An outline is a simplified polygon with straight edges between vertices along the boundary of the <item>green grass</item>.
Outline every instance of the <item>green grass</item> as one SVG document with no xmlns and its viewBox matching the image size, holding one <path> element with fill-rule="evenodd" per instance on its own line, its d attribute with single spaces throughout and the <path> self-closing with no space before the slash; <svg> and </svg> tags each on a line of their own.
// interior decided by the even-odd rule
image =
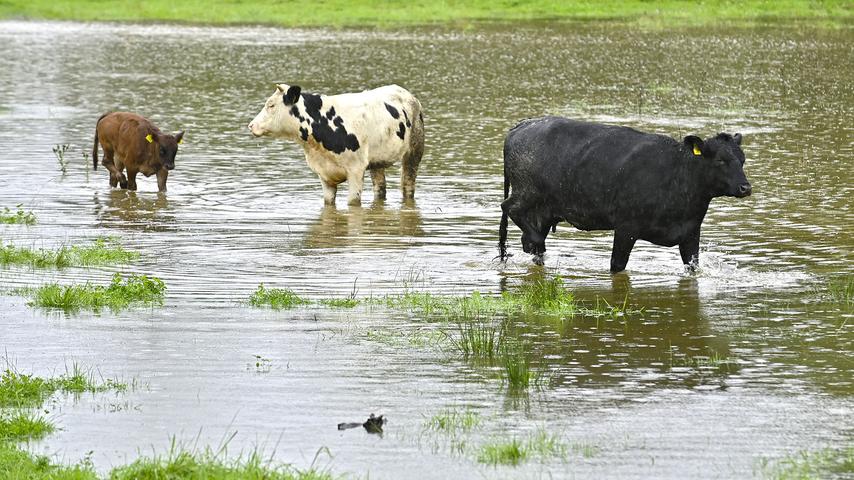
<svg viewBox="0 0 854 480">
<path fill-rule="evenodd" d="M 827 289 L 827 297 L 834 303 L 847 308 L 851 308 L 854 307 L 854 276 L 847 276 L 843 278 L 839 278 L 828 281 L 826 289 Z"/>
<path fill-rule="evenodd" d="M 125 264 L 140 258 L 138 253 L 125 250 L 114 238 L 98 237 L 91 246 L 79 246 L 61 247 L 56 250 L 34 249 L 16 247 L 12 245 L 0 245 L 0 265 L 18 264 L 41 268 L 46 267 L 92 266 Z"/>
<path fill-rule="evenodd" d="M 31 294 L 31 300 L 28 304 L 35 307 L 61 309 L 67 312 L 75 312 L 81 310 L 91 310 L 99 313 L 104 307 L 116 311 L 138 304 L 150 305 L 161 304 L 165 295 L 166 285 L 159 278 L 133 274 L 123 280 L 120 274 L 115 273 L 109 285 L 105 286 L 87 284 L 81 285 L 66 285 L 52 284 L 44 285 L 35 289 L 22 291 L 22 293 Z"/>
<path fill-rule="evenodd" d="M 477 412 L 467 409 L 462 411 L 454 409 L 445 409 L 431 417 L 425 421 L 425 427 L 431 430 L 453 435 L 458 432 L 469 432 L 481 425 L 481 417 Z"/>
<path fill-rule="evenodd" d="M 13 213 L 8 207 L 4 208 L 3 212 L 0 212 L 0 224 L 11 224 L 34 225 L 36 222 L 36 218 L 33 213 L 24 211 L 21 204 L 16 206 L 17 210 Z"/>
<path fill-rule="evenodd" d="M 14 480 L 97 480 L 98 478 L 91 463 L 85 460 L 75 465 L 69 466 L 55 465 L 48 457 L 32 454 L 16 447 L 10 443 L 0 441 L 0 478 Z"/>
<path fill-rule="evenodd" d="M 257 307 L 268 306 L 274 309 L 288 309 L 310 304 L 310 301 L 301 297 L 289 289 L 279 289 L 275 288 L 269 289 L 260 284 L 257 290 L 250 296 L 249 301 L 250 305 Z"/>
<path fill-rule="evenodd" d="M 262 458 L 261 454 L 255 451 L 241 458 L 229 460 L 209 449 L 199 452 L 188 451 L 176 446 L 175 442 L 167 455 L 141 458 L 128 465 L 115 468 L 110 473 L 110 480 L 237 480 L 330 480 L 334 478 L 330 473 L 316 469 L 298 470 L 288 465 L 278 465 Z"/>
<path fill-rule="evenodd" d="M 0 442 L 9 441 L 15 442 L 29 440 L 37 440 L 42 438 L 55 431 L 55 426 L 43 417 L 30 412 L 18 411 L 6 414 L 0 413 Z"/>
<path fill-rule="evenodd" d="M 418 2 L 351 0 L 265 2 L 216 0 L 211 2 L 192 0 L 181 2 L 154 0 L 140 3 L 113 0 L 7 0 L 0 4 L 0 18 L 31 18 L 97 21 L 165 21 L 186 23 L 240 24 L 257 23 L 290 26 L 398 26 L 421 24 L 467 24 L 478 21 L 555 19 L 560 20 L 607 20 L 636 25 L 692 27 L 711 24 L 732 25 L 752 25 L 779 22 L 808 22 L 819 25 L 844 26 L 852 18 L 852 10 L 845 0 L 812 1 L 808 0 L 748 0 L 737 2 L 722 0 L 695 2 L 680 0 L 662 0 L 654 2 L 642 0 L 603 0 L 594 2 L 583 0 L 498 0 L 427 0 Z"/>
<path fill-rule="evenodd" d="M 553 459 L 565 459 L 571 449 L 579 452 L 578 448 L 569 446 L 560 440 L 558 436 L 539 430 L 523 440 L 513 438 L 508 441 L 495 441 L 487 443 L 481 446 L 477 454 L 478 462 L 491 465 L 511 465 L 515 466 L 526 462 L 532 459 L 538 459 L 543 462 Z M 592 446 L 587 446 L 592 449 Z"/>
<path fill-rule="evenodd" d="M 481 463 L 493 465 L 517 465 L 526 461 L 529 456 L 529 450 L 519 440 L 514 438 L 509 441 L 494 443 L 489 443 L 482 446 L 477 456 L 477 460 Z"/>
<path fill-rule="evenodd" d="M 458 321 L 457 326 L 457 331 L 455 335 L 448 335 L 452 345 L 465 359 L 479 359 L 490 360 L 494 358 L 500 353 L 505 333 L 503 323 L 498 325 L 493 321 L 476 319 L 471 321 Z"/>
<path fill-rule="evenodd" d="M 840 448 L 831 448 L 815 451 L 802 451 L 773 462 L 763 461 L 761 468 L 763 478 L 778 480 L 808 480 L 824 478 L 844 478 L 854 472 L 854 445 Z"/>
<path fill-rule="evenodd" d="M 64 374 L 50 378 L 44 378 L 20 373 L 8 367 L 0 376 L 0 408 L 39 408 L 53 393 L 60 392 L 78 394 L 86 392 L 125 391 L 128 385 L 112 379 L 108 379 L 102 383 L 98 383 L 91 372 L 84 369 L 75 363 L 70 370 L 66 370 Z"/>
</svg>

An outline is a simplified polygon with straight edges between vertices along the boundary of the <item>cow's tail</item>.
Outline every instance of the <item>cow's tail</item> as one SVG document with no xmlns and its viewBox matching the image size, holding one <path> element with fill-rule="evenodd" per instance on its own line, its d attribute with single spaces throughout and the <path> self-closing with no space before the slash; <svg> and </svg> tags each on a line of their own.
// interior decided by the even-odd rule
<svg viewBox="0 0 854 480">
<path fill-rule="evenodd" d="M 93 170 L 97 170 L 98 158 L 98 126 L 100 122 L 103 118 L 110 113 L 105 113 L 99 117 L 96 123 L 96 126 L 94 138 L 94 143 L 92 155 L 93 161 Z"/>
<path fill-rule="evenodd" d="M 506 151 L 505 153 L 503 173 L 504 181 L 504 193 L 502 203 L 502 213 L 499 230 L 499 243 L 498 241 L 499 257 L 498 255 L 500 261 L 505 261 L 507 256 L 506 249 L 506 245 L 508 222 L 508 215 L 506 207 L 505 208 L 504 203 L 508 199 L 510 186 L 507 174 L 506 155 Z"/>
</svg>

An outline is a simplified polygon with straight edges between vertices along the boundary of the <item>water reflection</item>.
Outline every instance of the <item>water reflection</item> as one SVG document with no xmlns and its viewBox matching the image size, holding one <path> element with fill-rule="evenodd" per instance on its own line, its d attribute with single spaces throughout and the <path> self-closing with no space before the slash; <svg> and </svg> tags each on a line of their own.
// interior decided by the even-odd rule
<svg viewBox="0 0 854 480">
<path fill-rule="evenodd" d="M 408 238 L 424 236 L 420 210 L 414 206 L 403 206 L 399 209 L 387 208 L 383 202 L 375 202 L 370 207 L 352 206 L 345 210 L 339 210 L 333 205 L 324 206 L 317 220 L 308 226 L 303 242 L 303 248 L 363 247 L 367 246 L 386 247 L 406 247 L 409 243 Z"/>
<path fill-rule="evenodd" d="M 174 216 L 171 210 L 167 196 L 163 191 L 155 194 L 142 193 L 121 189 L 111 189 L 107 192 L 97 191 L 93 194 L 94 211 L 100 226 L 160 231 L 165 231 L 171 229 L 169 226 L 174 223 Z"/>
</svg>

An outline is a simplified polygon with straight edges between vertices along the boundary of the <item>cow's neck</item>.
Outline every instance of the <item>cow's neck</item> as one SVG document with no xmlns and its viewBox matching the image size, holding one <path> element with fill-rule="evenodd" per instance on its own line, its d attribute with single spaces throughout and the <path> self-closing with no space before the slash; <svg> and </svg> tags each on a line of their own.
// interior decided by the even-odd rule
<svg viewBox="0 0 854 480">
<path fill-rule="evenodd" d="M 703 218 L 713 197 L 708 186 L 708 170 L 702 165 L 703 159 L 697 159 L 692 156 L 686 156 L 681 158 L 671 177 L 671 188 L 680 193 L 676 203 L 687 216 Z"/>
</svg>

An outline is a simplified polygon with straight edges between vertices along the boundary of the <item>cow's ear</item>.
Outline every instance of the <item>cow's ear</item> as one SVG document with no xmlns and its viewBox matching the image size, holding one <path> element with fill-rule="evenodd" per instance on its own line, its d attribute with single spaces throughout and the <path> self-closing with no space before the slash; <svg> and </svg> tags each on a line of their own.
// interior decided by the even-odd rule
<svg viewBox="0 0 854 480">
<path fill-rule="evenodd" d="M 297 86 L 291 86 L 283 96 L 283 101 L 285 105 L 291 105 L 296 103 L 299 98 L 301 90 L 301 87 Z"/>
<path fill-rule="evenodd" d="M 740 146 L 742 142 L 742 135 L 739 133 L 737 133 L 733 135 L 733 140 L 734 140 L 736 144 Z"/>
<path fill-rule="evenodd" d="M 702 139 L 696 136 L 690 135 L 685 137 L 683 141 L 686 147 L 696 156 L 701 156 L 703 152 L 704 143 Z"/>
<path fill-rule="evenodd" d="M 283 86 L 283 84 L 275 84 L 276 87 L 279 92 L 283 93 L 285 90 Z"/>
<path fill-rule="evenodd" d="M 176 143 L 181 144 L 183 139 L 184 131 L 179 131 L 175 136 Z"/>
</svg>

